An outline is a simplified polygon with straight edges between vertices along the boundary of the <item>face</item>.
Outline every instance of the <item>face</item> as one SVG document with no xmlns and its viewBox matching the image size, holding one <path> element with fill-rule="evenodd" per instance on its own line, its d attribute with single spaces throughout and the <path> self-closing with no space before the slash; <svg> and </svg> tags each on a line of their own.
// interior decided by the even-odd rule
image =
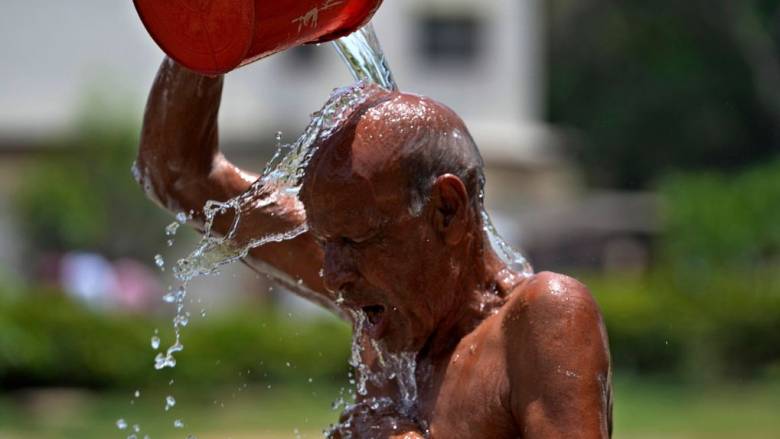
<svg viewBox="0 0 780 439">
<path fill-rule="evenodd" d="M 370 337 L 384 341 L 388 349 L 395 351 L 418 350 L 424 343 L 446 311 L 446 282 L 441 282 L 449 268 L 443 262 L 446 247 L 425 213 L 414 217 L 410 212 L 408 194 L 401 169 L 392 167 L 392 158 L 382 156 L 382 152 L 368 146 L 363 142 L 368 137 L 349 134 L 338 136 L 333 145 L 321 149 L 307 173 L 302 194 L 311 233 L 321 245 L 325 255 L 323 271 L 324 284 L 348 310 L 366 312 L 367 318 L 364 330 Z"/>
</svg>

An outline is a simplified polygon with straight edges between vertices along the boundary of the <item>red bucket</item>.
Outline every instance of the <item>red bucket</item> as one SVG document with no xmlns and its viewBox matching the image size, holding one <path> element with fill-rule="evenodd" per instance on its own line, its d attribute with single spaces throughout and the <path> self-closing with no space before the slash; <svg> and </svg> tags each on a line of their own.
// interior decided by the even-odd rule
<svg viewBox="0 0 780 439">
<path fill-rule="evenodd" d="M 381 4 L 383 0 L 134 0 L 135 6 L 147 30 L 162 50 L 179 63 L 192 70 L 206 74 L 221 74 L 264 57 L 302 44 L 328 41 L 348 34 L 367 23 Z"/>
</svg>

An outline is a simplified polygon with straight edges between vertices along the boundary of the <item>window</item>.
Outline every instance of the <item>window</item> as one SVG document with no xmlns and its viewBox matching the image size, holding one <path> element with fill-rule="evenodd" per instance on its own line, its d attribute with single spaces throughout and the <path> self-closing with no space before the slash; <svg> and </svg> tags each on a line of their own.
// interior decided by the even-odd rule
<svg viewBox="0 0 780 439">
<path fill-rule="evenodd" d="M 430 15 L 421 17 L 419 26 L 420 34 L 418 40 L 418 53 L 423 62 L 434 65 L 443 65 L 473 63 L 478 59 L 482 47 L 483 29 L 483 24 L 477 16 L 465 15 Z"/>
</svg>

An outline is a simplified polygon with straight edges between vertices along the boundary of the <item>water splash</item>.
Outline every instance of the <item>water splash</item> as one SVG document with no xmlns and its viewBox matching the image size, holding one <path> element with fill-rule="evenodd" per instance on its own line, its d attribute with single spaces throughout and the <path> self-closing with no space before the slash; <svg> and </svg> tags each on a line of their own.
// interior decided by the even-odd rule
<svg viewBox="0 0 780 439">
<path fill-rule="evenodd" d="M 349 310 L 353 323 L 353 336 L 349 363 L 354 369 L 356 378 L 349 381 L 355 386 L 354 403 L 346 403 L 342 396 L 332 404 L 334 411 L 343 405 L 342 420 L 325 431 L 326 437 L 352 437 L 351 427 L 376 421 L 373 415 L 385 411 L 391 420 L 400 415 L 405 419 L 415 421 L 424 428 L 424 421 L 418 419 L 417 411 L 418 397 L 417 376 L 417 352 L 392 352 L 380 341 L 373 339 L 366 343 L 369 338 L 364 332 L 368 317 L 363 310 Z M 377 387 L 386 387 L 394 383 L 398 391 L 397 397 L 369 397 L 368 387 L 369 383 Z M 369 346 L 376 359 L 373 368 L 363 360 Z"/>
<path fill-rule="evenodd" d="M 176 365 L 175 353 L 182 351 L 184 347 L 181 341 L 181 328 L 188 323 L 188 314 L 184 309 L 185 305 L 184 302 L 187 292 L 187 282 L 177 289 L 175 293 L 170 292 L 163 297 L 164 302 L 175 304 L 176 310 L 174 318 L 172 319 L 175 339 L 173 344 L 168 348 L 164 354 L 161 352 L 157 354 L 154 360 L 154 366 L 157 371 L 166 368 L 174 368 Z"/>
<path fill-rule="evenodd" d="M 296 208 L 303 212 L 303 206 L 298 197 L 305 170 L 320 143 L 334 132 L 371 94 L 368 83 L 361 82 L 351 86 L 335 90 L 321 110 L 312 115 L 310 124 L 299 138 L 290 145 L 281 145 L 281 136 L 277 136 L 278 149 L 261 176 L 245 193 L 225 202 L 210 201 L 204 206 L 205 232 L 196 247 L 185 257 L 177 261 L 173 268 L 173 275 L 182 283 L 176 290 L 169 288 L 162 301 L 175 306 L 175 314 L 172 320 L 175 341 L 163 352 L 158 352 L 154 360 L 154 367 L 158 370 L 176 367 L 177 361 L 175 355 L 184 349 L 182 341 L 181 330 L 189 324 L 190 314 L 185 308 L 188 284 L 197 277 L 211 275 L 219 272 L 220 267 L 245 258 L 251 250 L 270 243 L 292 239 L 308 231 L 305 223 L 282 232 L 261 236 L 239 243 L 237 237 L 242 218 L 246 212 L 267 206 L 285 196 L 290 196 L 297 204 Z M 216 219 L 223 215 L 232 215 L 232 222 L 226 234 L 221 235 L 212 230 Z M 193 217 L 179 212 L 175 222 L 166 226 L 166 236 L 174 237 L 180 226 Z M 287 284 L 299 288 L 305 288 L 300 281 L 284 278 L 278 273 L 273 273 Z M 177 403 L 171 395 L 165 399 L 165 410 L 169 411 Z M 161 345 L 156 332 L 151 342 L 153 348 L 157 349 Z M 183 420 L 175 419 L 174 428 L 184 428 Z M 161 256 L 154 258 L 159 266 L 165 264 Z M 200 314 L 205 317 L 205 309 Z"/>
<path fill-rule="evenodd" d="M 281 145 L 261 176 L 245 193 L 225 202 L 209 201 L 203 209 L 205 220 L 205 232 L 198 246 L 186 257 L 179 260 L 174 268 L 174 273 L 177 279 L 186 282 L 198 276 L 214 274 L 221 267 L 246 257 L 251 250 L 266 244 L 293 239 L 309 230 L 305 223 L 283 232 L 265 235 L 241 244 L 236 243 L 235 238 L 243 214 L 249 211 L 267 206 L 279 200 L 280 196 L 291 195 L 296 202 L 296 208 L 303 212 L 303 206 L 297 198 L 307 165 L 316 151 L 317 145 L 330 136 L 338 126 L 350 116 L 370 95 L 368 83 L 360 82 L 352 86 L 336 89 L 322 109 L 312 115 L 310 123 L 301 136 L 291 145 Z M 226 234 L 220 235 L 213 231 L 213 225 L 216 217 L 233 214 L 233 220 Z"/>
<path fill-rule="evenodd" d="M 521 277 L 530 277 L 534 272 L 532 267 L 526 258 L 519 251 L 515 249 L 501 237 L 494 226 L 490 217 L 484 207 L 481 213 L 483 224 L 483 229 L 489 239 L 492 248 L 497 255 L 509 268 L 512 272 L 516 273 Z"/>
<path fill-rule="evenodd" d="M 349 363 L 355 370 L 357 380 L 356 383 L 356 391 L 358 395 L 364 396 L 368 393 L 367 388 L 367 383 L 373 374 L 366 363 L 363 360 L 363 355 L 364 345 L 362 341 L 364 335 L 363 332 L 367 318 L 366 314 L 361 311 L 354 311 L 350 310 L 353 322 L 353 328 L 351 352 Z"/>
</svg>

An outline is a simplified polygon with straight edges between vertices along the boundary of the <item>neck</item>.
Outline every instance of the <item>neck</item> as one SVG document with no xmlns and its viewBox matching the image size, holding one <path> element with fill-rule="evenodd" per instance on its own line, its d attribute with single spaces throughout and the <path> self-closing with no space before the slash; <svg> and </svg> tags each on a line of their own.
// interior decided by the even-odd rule
<svg viewBox="0 0 780 439">
<path fill-rule="evenodd" d="M 486 237 L 480 232 L 478 241 L 468 253 L 469 257 L 462 259 L 470 262 L 461 265 L 462 268 L 453 283 L 453 291 L 446 292 L 457 299 L 452 303 L 451 309 L 437 326 L 420 353 L 421 357 L 437 358 L 450 353 L 464 336 L 470 333 L 484 320 L 498 311 L 517 283 L 518 275 L 512 271 L 493 251 Z"/>
</svg>

